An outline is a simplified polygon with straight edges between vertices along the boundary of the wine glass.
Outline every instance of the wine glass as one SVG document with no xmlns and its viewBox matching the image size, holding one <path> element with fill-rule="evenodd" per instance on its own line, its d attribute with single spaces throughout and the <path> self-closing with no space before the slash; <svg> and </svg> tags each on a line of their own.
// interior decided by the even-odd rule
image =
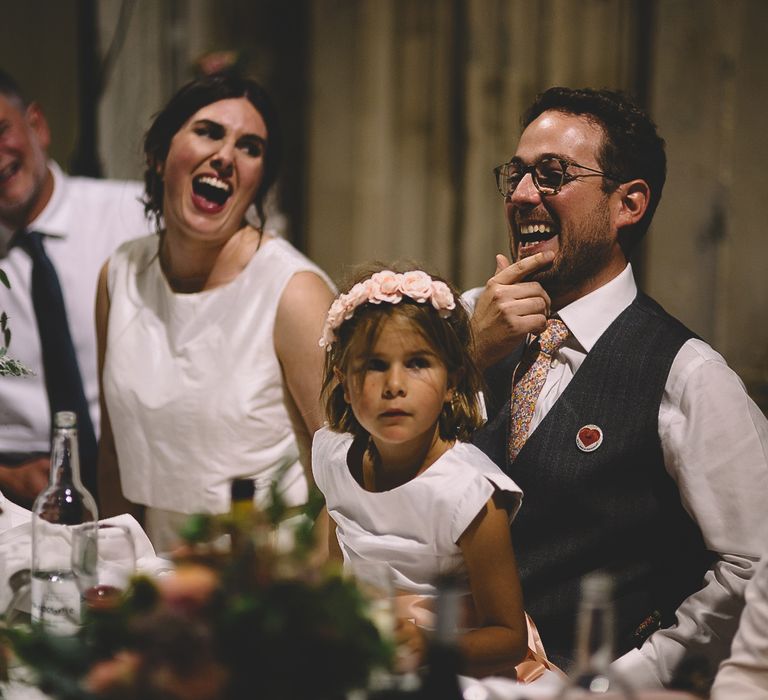
<svg viewBox="0 0 768 700">
<path fill-rule="evenodd" d="M 115 604 L 127 587 L 136 570 L 136 559 L 133 535 L 128 527 L 111 523 L 99 523 L 98 527 L 81 527 L 74 530 L 72 545 L 72 567 L 84 604 L 91 609 L 110 607 Z"/>
<path fill-rule="evenodd" d="M 395 622 L 393 601 L 394 595 L 394 585 L 391 568 L 384 562 L 359 558 L 354 558 L 346 564 L 347 572 L 355 581 L 358 588 L 366 599 L 368 604 L 368 616 L 385 638 L 392 639 L 394 635 Z"/>
</svg>

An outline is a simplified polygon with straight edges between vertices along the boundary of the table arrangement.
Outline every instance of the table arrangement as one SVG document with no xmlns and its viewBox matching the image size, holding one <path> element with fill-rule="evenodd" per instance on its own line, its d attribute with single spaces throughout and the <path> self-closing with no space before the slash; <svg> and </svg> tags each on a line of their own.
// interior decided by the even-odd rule
<svg viewBox="0 0 768 700">
<path fill-rule="evenodd" d="M 184 543 L 174 555 L 174 571 L 155 577 L 142 575 L 124 576 L 131 557 L 114 528 L 99 528 L 99 547 L 112 546 L 120 555 L 87 560 L 88 542 L 73 547 L 74 569 L 82 597 L 82 619 L 72 635 L 39 623 L 7 626 L 0 630 L 5 662 L 2 670 L 6 679 L 21 665 L 25 679 L 47 696 L 63 700 L 126 699 L 228 700 L 238 698 L 342 699 L 350 689 L 365 687 L 371 668 L 389 665 L 393 649 L 367 614 L 366 601 L 352 580 L 343 578 L 338 568 L 314 564 L 310 517 L 300 518 L 302 524 L 293 529 L 293 547 L 280 544 L 273 533 L 287 513 L 277 502 L 264 513 L 251 509 L 222 516 L 193 515 L 182 533 Z M 319 505 L 313 500 L 307 511 L 316 511 Z"/>
</svg>

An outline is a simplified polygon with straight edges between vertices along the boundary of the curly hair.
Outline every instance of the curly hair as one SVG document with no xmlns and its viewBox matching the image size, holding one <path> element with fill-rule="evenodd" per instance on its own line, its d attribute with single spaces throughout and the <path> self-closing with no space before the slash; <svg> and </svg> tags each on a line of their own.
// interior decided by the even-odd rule
<svg viewBox="0 0 768 700">
<path fill-rule="evenodd" d="M 585 117 L 600 127 L 604 135 L 603 142 L 597 154 L 597 159 L 601 169 L 622 183 L 634 179 L 642 179 L 648 184 L 651 194 L 648 206 L 642 218 L 633 228 L 626 239 L 627 248 L 631 250 L 646 232 L 661 198 L 666 176 L 665 141 L 658 135 L 656 125 L 647 114 L 623 92 L 603 89 L 552 87 L 537 96 L 522 118 L 523 129 L 546 111 L 556 111 Z M 603 188 L 606 193 L 613 191 L 617 185 L 611 180 L 603 179 Z"/>
<path fill-rule="evenodd" d="M 455 383 L 452 401 L 445 403 L 438 419 L 439 436 L 444 440 L 468 440 L 470 435 L 484 422 L 478 397 L 483 388 L 482 376 L 473 359 L 473 338 L 469 317 L 459 298 L 457 290 L 443 278 L 430 273 L 433 279 L 446 282 L 456 301 L 456 306 L 447 318 L 442 318 L 431 304 L 417 302 L 405 296 L 399 303 L 363 304 L 356 308 L 352 317 L 344 321 L 337 330 L 337 340 L 330 346 L 326 355 L 322 395 L 329 427 L 338 432 L 349 432 L 356 437 L 367 436 L 367 432 L 359 422 L 344 397 L 344 388 L 337 378 L 338 373 L 349 377 L 353 358 L 370 354 L 387 320 L 396 316 L 407 319 L 424 338 L 443 363 Z M 378 271 L 389 270 L 401 273 L 424 268 L 408 263 L 388 264 L 372 263 L 357 268 L 346 285 L 342 287 L 342 294 Z M 351 377 L 350 382 L 361 378 Z"/>
<path fill-rule="evenodd" d="M 172 139 L 182 126 L 200 109 L 210 104 L 227 99 L 244 97 L 252 104 L 264 120 L 268 138 L 265 152 L 263 177 L 253 201 L 262 228 L 265 220 L 263 207 L 266 194 L 277 178 L 281 159 L 281 133 L 276 111 L 270 98 L 261 85 L 234 72 L 229 71 L 205 76 L 187 83 L 173 96 L 163 110 L 156 114 L 144 138 L 146 168 L 144 176 L 145 190 L 144 202 L 146 214 L 154 216 L 159 229 L 161 225 L 164 190 L 163 178 L 159 171 L 159 167 L 167 157 Z"/>
</svg>

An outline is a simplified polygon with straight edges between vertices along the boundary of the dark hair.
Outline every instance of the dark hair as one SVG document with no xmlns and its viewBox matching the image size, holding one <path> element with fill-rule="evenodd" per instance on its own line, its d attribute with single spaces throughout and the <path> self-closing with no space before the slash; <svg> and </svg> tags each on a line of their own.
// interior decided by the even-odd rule
<svg viewBox="0 0 768 700">
<path fill-rule="evenodd" d="M 650 201 L 642 219 L 628 233 L 627 246 L 630 250 L 642 237 L 648 228 L 661 198 L 666 176 L 665 141 L 658 135 L 656 125 L 647 114 L 623 92 L 605 89 L 575 89 L 563 87 L 553 87 L 538 95 L 521 120 L 524 129 L 544 112 L 552 110 L 585 117 L 601 127 L 604 134 L 603 143 L 596 156 L 601 169 L 622 183 L 633 179 L 643 179 L 650 187 Z M 610 193 L 617 185 L 613 180 L 603 179 L 603 190 Z"/>
<path fill-rule="evenodd" d="M 348 432 L 358 437 L 367 435 L 344 398 L 344 387 L 337 381 L 336 370 L 348 377 L 353 355 L 370 353 L 377 340 L 386 320 L 397 315 L 408 319 L 423 336 L 446 367 L 455 382 L 453 400 L 445 404 L 438 420 L 440 438 L 447 440 L 467 440 L 483 421 L 478 397 L 483 387 L 482 376 L 473 359 L 474 344 L 469 317 L 459 298 L 457 291 L 449 282 L 431 273 L 432 278 L 446 283 L 454 297 L 456 305 L 447 318 L 443 318 L 430 303 L 420 303 L 406 296 L 398 303 L 362 304 L 355 309 L 352 317 L 344 321 L 336 332 L 336 338 L 326 354 L 325 371 L 322 393 L 329 427 L 339 432 Z M 385 270 L 401 272 L 423 269 L 411 263 L 397 263 L 390 265 L 372 263 L 356 269 L 348 284 L 344 285 L 343 292 L 349 291 L 355 284 L 371 277 L 374 273 Z"/>
<path fill-rule="evenodd" d="M 145 212 L 154 216 L 159 225 L 161 221 L 164 189 L 162 177 L 156 167 L 166 159 L 174 136 L 190 117 L 203 107 L 221 100 L 244 97 L 252 104 L 262 117 L 267 129 L 267 143 L 265 152 L 263 178 L 253 200 L 262 227 L 265 219 L 263 208 L 265 195 L 277 179 L 281 157 L 281 135 L 276 111 L 271 100 L 264 89 L 254 81 L 232 72 L 224 72 L 196 79 L 182 87 L 170 100 L 162 111 L 155 115 L 154 120 L 145 135 L 144 148 L 147 167 L 145 173 Z"/>
<path fill-rule="evenodd" d="M 25 108 L 29 105 L 18 83 L 7 73 L 0 68 L 0 94 L 10 100 L 16 101 L 20 107 Z"/>
</svg>

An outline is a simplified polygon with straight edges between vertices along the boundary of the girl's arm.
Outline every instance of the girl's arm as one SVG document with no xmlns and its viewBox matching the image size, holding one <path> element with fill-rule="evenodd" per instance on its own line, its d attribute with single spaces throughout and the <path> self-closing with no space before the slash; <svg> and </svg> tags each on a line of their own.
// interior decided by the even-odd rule
<svg viewBox="0 0 768 700">
<path fill-rule="evenodd" d="M 477 677 L 489 675 L 515 675 L 514 667 L 525 658 L 527 647 L 527 631 L 522 594 L 509 527 L 509 514 L 502 504 L 502 497 L 497 491 L 458 540 L 466 565 L 477 615 L 478 628 L 465 633 L 460 639 L 460 646 L 464 659 L 464 672 Z"/>
<path fill-rule="evenodd" d="M 323 509 L 328 522 L 328 547 L 330 560 L 339 564 L 340 566 L 343 562 L 343 555 L 336 534 L 336 524 L 329 516 L 325 507 Z"/>
</svg>

